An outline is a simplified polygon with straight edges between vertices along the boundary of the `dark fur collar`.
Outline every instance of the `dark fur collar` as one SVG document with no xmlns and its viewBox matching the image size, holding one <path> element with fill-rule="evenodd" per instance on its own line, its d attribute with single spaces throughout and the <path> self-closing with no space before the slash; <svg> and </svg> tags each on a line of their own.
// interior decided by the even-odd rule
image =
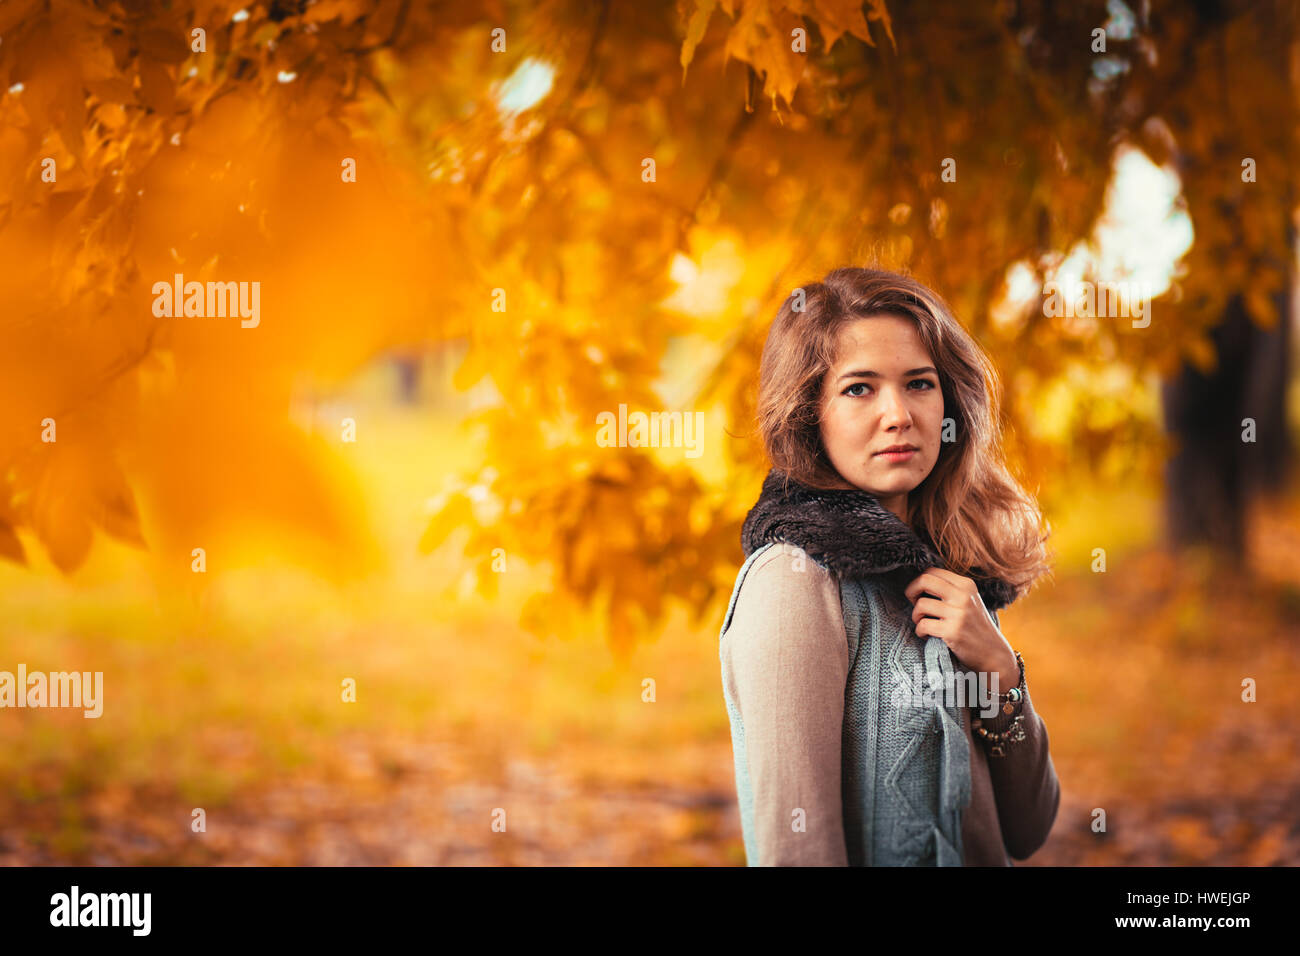
<svg viewBox="0 0 1300 956">
<path fill-rule="evenodd" d="M 746 557 L 766 543 L 782 541 L 801 548 L 807 555 L 838 578 L 855 578 L 881 574 L 900 590 L 927 567 L 947 568 L 928 535 L 923 537 L 879 503 L 875 496 L 860 490 L 815 490 L 791 479 L 786 489 L 786 475 L 773 468 L 764 480 L 760 497 L 743 522 L 741 541 Z M 1016 600 L 1017 590 L 1009 581 L 976 573 L 978 569 L 966 575 L 975 581 L 987 610 L 998 611 Z"/>
</svg>

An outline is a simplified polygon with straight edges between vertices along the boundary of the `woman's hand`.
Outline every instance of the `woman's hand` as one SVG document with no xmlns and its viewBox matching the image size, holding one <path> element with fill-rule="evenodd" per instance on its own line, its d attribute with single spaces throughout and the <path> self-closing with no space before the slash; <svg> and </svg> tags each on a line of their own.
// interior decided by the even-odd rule
<svg viewBox="0 0 1300 956">
<path fill-rule="evenodd" d="M 1019 666 L 1013 649 L 993 623 L 973 580 L 945 569 L 931 567 L 909 583 L 904 592 L 908 600 L 914 604 L 912 617 L 918 637 L 939 637 L 964 666 L 974 671 L 998 675 L 998 692 L 1002 693 L 1019 684 Z"/>
</svg>

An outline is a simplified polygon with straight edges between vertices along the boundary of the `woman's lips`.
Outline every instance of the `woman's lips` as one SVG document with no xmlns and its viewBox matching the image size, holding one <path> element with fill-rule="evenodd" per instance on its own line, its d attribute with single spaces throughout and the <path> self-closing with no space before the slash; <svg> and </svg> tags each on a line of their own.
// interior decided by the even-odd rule
<svg viewBox="0 0 1300 956">
<path fill-rule="evenodd" d="M 899 451 L 878 453 L 873 457 L 878 457 L 891 462 L 895 462 L 899 463 L 907 461 L 917 453 L 916 449 L 907 451 Z"/>
</svg>

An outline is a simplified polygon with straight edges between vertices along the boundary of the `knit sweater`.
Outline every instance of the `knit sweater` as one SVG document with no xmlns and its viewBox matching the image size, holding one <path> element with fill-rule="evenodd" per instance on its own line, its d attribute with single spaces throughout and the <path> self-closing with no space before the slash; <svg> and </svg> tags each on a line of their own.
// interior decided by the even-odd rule
<svg viewBox="0 0 1300 956">
<path fill-rule="evenodd" d="M 1049 753 L 1047 731 L 1028 694 L 1022 706 L 1025 740 L 1008 745 L 1006 756 L 992 756 L 970 725 L 979 704 L 919 706 L 896 692 L 917 672 L 965 671 L 938 638 L 918 638 L 902 588 L 928 566 L 946 566 L 931 544 L 864 492 L 783 487 L 780 472 L 772 472 L 745 523 L 741 540 L 748 557 L 738 576 L 720 636 L 723 689 L 731 724 L 738 796 L 748 862 L 753 865 L 1010 865 L 1010 858 L 1025 859 L 1046 841 L 1059 805 L 1059 785 Z M 973 572 L 992 622 L 1017 593 L 1009 583 Z M 1011 716 L 983 719 L 990 730 L 1005 730 Z"/>
</svg>

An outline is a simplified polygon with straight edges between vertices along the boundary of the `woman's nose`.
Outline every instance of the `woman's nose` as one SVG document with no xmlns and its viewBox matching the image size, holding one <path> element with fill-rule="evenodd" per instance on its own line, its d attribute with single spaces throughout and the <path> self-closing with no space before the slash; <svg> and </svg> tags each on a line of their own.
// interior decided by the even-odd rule
<svg viewBox="0 0 1300 956">
<path fill-rule="evenodd" d="M 896 424 L 901 425 L 909 425 L 911 421 L 911 416 L 906 404 L 898 393 L 891 389 L 885 389 L 882 395 L 882 413 L 886 427 Z"/>
</svg>

